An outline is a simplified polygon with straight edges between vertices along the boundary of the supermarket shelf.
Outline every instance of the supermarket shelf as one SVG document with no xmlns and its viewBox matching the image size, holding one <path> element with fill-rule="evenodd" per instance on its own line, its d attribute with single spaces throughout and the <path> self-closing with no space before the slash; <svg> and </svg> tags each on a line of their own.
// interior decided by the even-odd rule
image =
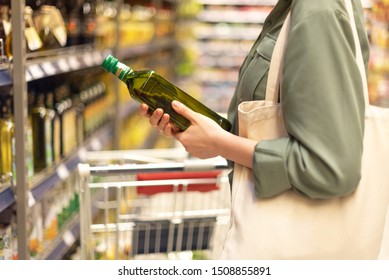
<svg viewBox="0 0 389 280">
<path fill-rule="evenodd" d="M 198 16 L 198 20 L 205 22 L 210 22 L 219 23 L 223 22 L 232 23 L 256 23 L 263 24 L 265 20 L 269 13 L 269 11 L 241 11 L 233 10 L 229 11 L 225 11 L 203 10 Z"/>
<path fill-rule="evenodd" d="M 73 171 L 81 161 L 86 150 L 95 151 L 100 150 L 108 144 L 112 137 L 113 133 L 113 125 L 110 123 L 104 127 L 90 139 L 89 139 L 85 145 L 57 166 L 51 169 L 36 175 L 33 179 L 31 191 L 29 197 L 29 206 L 33 206 L 37 202 L 43 199 L 46 194 L 58 183 L 66 178 L 69 174 L 69 172 Z M 3 186 L 0 190 L 0 212 L 7 208 L 15 202 L 15 197 L 11 186 Z"/>
<path fill-rule="evenodd" d="M 66 253 L 69 249 L 79 238 L 80 234 L 80 230 L 79 215 L 77 214 L 72 217 L 72 218 L 65 226 L 65 227 L 58 235 L 55 239 L 50 242 L 50 246 L 47 247 L 42 253 L 38 255 L 37 259 L 46 260 L 61 260 Z"/>
<path fill-rule="evenodd" d="M 238 41 L 247 40 L 255 40 L 258 36 L 261 30 L 260 30 L 254 34 L 250 32 L 251 33 L 221 33 L 216 30 L 209 32 L 197 32 L 196 35 L 197 39 L 202 40 L 212 39 L 213 40 L 234 40 Z"/>
<path fill-rule="evenodd" d="M 12 85 L 12 79 L 9 70 L 9 66 L 5 67 L 2 67 L 0 70 L 0 86 L 7 86 Z"/>
<path fill-rule="evenodd" d="M 34 185 L 31 191 L 32 194 L 33 202 L 39 201 L 44 198 L 45 194 L 51 189 L 59 182 L 67 178 L 70 172 L 76 169 L 78 163 L 80 163 L 86 150 L 96 151 L 100 150 L 106 146 L 112 138 L 113 132 L 113 127 L 110 122 L 99 132 L 94 135 L 88 142 L 85 146 L 77 150 L 78 151 L 67 159 L 63 163 L 59 164 L 51 174 L 44 174 L 44 179 L 37 184 Z"/>
<path fill-rule="evenodd" d="M 91 67 L 100 66 L 105 57 L 113 52 L 110 50 L 98 50 L 89 45 L 85 46 L 81 46 L 61 49 L 43 52 L 32 53 L 28 54 L 28 58 L 26 64 L 26 81 L 28 82 L 56 75 L 75 71 Z M 176 42 L 174 38 L 166 38 L 164 39 L 160 39 L 150 44 L 138 45 L 134 45 L 119 51 L 119 56 L 129 58 L 138 56 L 169 48 L 176 46 Z M 4 65 L 0 70 L 0 86 L 12 85 L 12 77 L 8 66 Z"/>
<path fill-rule="evenodd" d="M 277 0 L 199 0 L 197 1 L 201 4 L 208 5 L 234 5 L 253 6 L 259 5 L 264 6 L 273 6 L 279 1 Z"/>
<path fill-rule="evenodd" d="M 13 193 L 12 186 L 9 184 L 7 184 L 0 187 L 0 212 L 1 212 L 10 206 L 15 202 L 15 198 Z"/>
<path fill-rule="evenodd" d="M 111 53 L 111 50 L 96 50 L 90 45 L 86 46 L 71 47 L 62 49 L 33 53 L 28 53 L 26 64 L 26 81 L 29 82 L 35 80 L 52 76 L 59 74 L 71 72 L 78 70 L 101 65 L 104 58 Z M 2 64 L 0 68 L 0 86 L 12 85 L 12 62 Z"/>
<path fill-rule="evenodd" d="M 168 38 L 160 38 L 155 40 L 150 43 L 137 45 L 132 45 L 126 48 L 123 48 L 119 50 L 117 56 L 119 57 L 128 58 L 132 58 L 143 55 L 155 52 L 166 49 L 172 48 L 176 46 L 177 46 L 177 42 L 175 38 L 171 37 L 166 37 Z"/>
<path fill-rule="evenodd" d="M 101 65 L 102 62 L 107 55 L 112 53 L 110 50 L 96 50 L 91 47 L 84 47 L 82 48 L 70 48 L 57 51 L 55 55 L 44 56 L 44 52 L 38 57 L 27 60 L 26 67 L 26 81 L 31 81 L 64 73 L 72 72 L 78 70 Z"/>
</svg>

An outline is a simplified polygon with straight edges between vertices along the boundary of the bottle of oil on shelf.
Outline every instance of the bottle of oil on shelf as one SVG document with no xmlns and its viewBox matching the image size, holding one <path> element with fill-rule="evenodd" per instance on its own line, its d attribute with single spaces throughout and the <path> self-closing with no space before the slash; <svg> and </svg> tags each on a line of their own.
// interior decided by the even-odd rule
<svg viewBox="0 0 389 280">
<path fill-rule="evenodd" d="M 14 143 L 14 124 L 13 119 L 11 113 L 10 98 L 8 97 L 1 100 L 0 129 L 0 183 L 10 182 L 12 177 L 13 171 Z"/>
<path fill-rule="evenodd" d="M 34 175 L 34 169 L 33 140 L 32 119 L 32 117 L 31 112 L 34 105 L 34 103 L 35 97 L 29 94 L 28 97 L 28 116 L 26 125 L 25 129 L 26 141 L 26 158 L 27 172 L 27 176 L 30 180 Z"/>
<path fill-rule="evenodd" d="M 149 70 L 135 71 L 129 67 L 120 62 L 114 57 L 109 54 L 103 62 L 102 66 L 106 71 L 114 74 L 121 80 L 126 83 L 127 87 L 132 98 L 140 102 L 148 105 L 150 110 L 153 111 L 160 107 L 166 113 L 170 115 L 171 122 L 181 130 L 185 130 L 190 126 L 190 122 L 185 118 L 174 111 L 171 106 L 172 100 L 177 100 L 189 107 L 189 108 L 210 118 L 220 125 L 224 129 L 229 131 L 231 127 L 230 122 L 213 111 L 200 102 L 183 91 L 153 71 Z"/>
<path fill-rule="evenodd" d="M 42 49 L 57 49 L 66 46 L 67 38 L 67 34 L 65 22 L 62 16 L 61 11 L 56 8 L 53 4 L 53 0 L 42 0 L 42 4 L 34 17 L 34 24 L 36 29 L 43 44 Z"/>
<path fill-rule="evenodd" d="M 1 45 L 1 51 L 4 52 L 5 50 L 5 46 L 6 42 L 11 30 L 10 9 L 10 0 L 0 0 L 0 39 L 2 40 Z M 1 56 L 5 55 L 5 53 L 1 53 Z"/>
<path fill-rule="evenodd" d="M 81 6 L 80 14 L 81 22 L 81 34 L 80 43 L 83 44 L 90 44 L 94 43 L 96 34 L 96 5 L 95 0 L 84 0 Z"/>
<path fill-rule="evenodd" d="M 29 6 L 25 6 L 24 17 L 25 23 L 25 27 L 26 47 L 26 51 L 29 52 L 33 52 L 41 49 L 43 45 L 38 33 L 35 28 L 33 21 L 33 9 Z M 6 39 L 6 53 L 8 57 L 12 57 L 12 29 Z"/>
<path fill-rule="evenodd" d="M 9 56 L 6 52 L 6 42 L 10 42 L 10 38 L 9 38 L 11 30 L 11 21 L 10 4 L 10 0 L 1 0 L 0 3 L 0 39 L 2 40 L 1 47 L 1 51 L 5 53 L 0 54 Z"/>
<path fill-rule="evenodd" d="M 65 0 L 65 5 L 67 13 L 67 23 L 66 21 L 67 29 L 67 46 L 71 46 L 80 44 L 81 24 L 81 20 L 79 10 L 80 12 L 81 5 L 81 1 L 79 0 Z"/>
<path fill-rule="evenodd" d="M 76 126 L 75 128 L 76 120 L 76 110 L 71 99 L 70 88 L 68 84 L 63 83 L 56 86 L 54 92 L 55 104 L 55 108 L 60 118 L 61 152 L 61 157 L 67 156 L 76 146 Z"/>
<path fill-rule="evenodd" d="M 53 157 L 52 159 L 54 163 L 58 163 L 59 162 L 61 158 L 60 133 L 60 119 L 54 107 L 54 93 L 51 91 L 47 91 L 49 92 L 46 92 L 45 106 L 46 106 L 47 115 L 50 121 L 52 134 L 51 135 L 50 139 L 53 150 Z"/>
<path fill-rule="evenodd" d="M 75 94 L 73 99 L 75 108 L 76 108 L 76 125 L 75 123 L 76 131 L 76 144 L 79 146 L 83 144 L 84 140 L 84 118 L 85 104 L 83 103 L 79 94 Z"/>
<path fill-rule="evenodd" d="M 45 106 L 45 96 L 43 92 L 36 92 L 35 99 L 35 104 L 33 108 L 31 114 L 32 119 L 33 139 L 34 168 L 35 172 L 38 172 L 48 167 L 52 166 L 53 162 L 53 149 L 51 140 L 52 134 L 52 130 L 51 121 L 48 115 L 47 110 Z"/>
</svg>

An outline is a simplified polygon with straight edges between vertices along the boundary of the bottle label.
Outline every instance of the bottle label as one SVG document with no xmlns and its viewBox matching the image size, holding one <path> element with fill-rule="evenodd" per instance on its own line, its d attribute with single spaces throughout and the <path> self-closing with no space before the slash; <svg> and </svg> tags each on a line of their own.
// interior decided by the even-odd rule
<svg viewBox="0 0 389 280">
<path fill-rule="evenodd" d="M 66 27 L 64 26 L 59 26 L 53 29 L 53 33 L 55 37 L 61 46 L 63 47 L 65 46 L 67 42 L 67 38 Z"/>
<path fill-rule="evenodd" d="M 67 41 L 67 33 L 66 26 L 61 13 L 59 10 L 54 7 L 52 7 L 51 14 L 51 24 L 54 36 L 63 48 L 66 45 Z"/>
<path fill-rule="evenodd" d="M 76 35 L 80 34 L 80 21 L 79 19 L 74 17 L 71 17 L 67 20 L 69 20 L 67 24 L 67 34 L 72 35 Z"/>
<path fill-rule="evenodd" d="M 2 20 L 4 28 L 5 35 L 8 36 L 9 36 L 11 29 L 11 25 L 12 27 L 11 23 L 5 20 Z"/>
<path fill-rule="evenodd" d="M 60 135 L 61 137 L 60 126 L 60 122 L 59 118 L 55 118 L 54 120 L 53 127 L 53 144 L 54 160 L 56 163 L 59 162 L 61 156 Z"/>
<path fill-rule="evenodd" d="M 34 170 L 33 151 L 33 139 L 31 126 L 29 126 L 26 132 L 26 140 L 27 138 L 26 145 L 26 150 L 27 156 L 26 160 L 27 168 L 27 174 L 28 178 L 32 178 L 34 174 Z"/>
<path fill-rule="evenodd" d="M 118 62 L 117 65 L 117 69 L 116 73 L 114 73 L 115 75 L 121 79 L 124 78 L 125 73 L 129 71 L 130 68 L 124 64 L 120 62 Z"/>
<path fill-rule="evenodd" d="M 12 158 L 12 172 L 13 184 L 16 185 L 16 153 L 16 143 L 15 138 L 13 135 L 11 140 Z"/>
<path fill-rule="evenodd" d="M 51 138 L 52 136 L 52 132 L 51 123 L 49 118 L 45 118 L 45 136 L 44 134 L 46 146 L 45 149 L 46 162 L 46 166 L 51 166 L 53 161 L 53 150 Z"/>
<path fill-rule="evenodd" d="M 41 48 L 42 46 L 42 42 L 36 30 L 32 27 L 29 27 L 25 29 L 25 35 L 27 42 L 27 43 L 29 50 L 34 51 Z"/>
</svg>

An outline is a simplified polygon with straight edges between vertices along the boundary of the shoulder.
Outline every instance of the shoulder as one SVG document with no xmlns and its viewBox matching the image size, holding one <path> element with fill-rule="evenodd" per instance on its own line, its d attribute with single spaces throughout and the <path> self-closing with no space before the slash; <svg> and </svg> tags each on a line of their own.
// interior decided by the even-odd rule
<svg viewBox="0 0 389 280">
<path fill-rule="evenodd" d="M 305 22 L 308 20 L 313 19 L 320 20 L 320 19 L 329 21 L 334 20 L 341 18 L 347 17 L 347 12 L 345 6 L 344 0 L 333 0 L 329 1 L 317 0 L 293 0 L 291 7 L 292 16 L 293 20 L 296 24 Z"/>
</svg>

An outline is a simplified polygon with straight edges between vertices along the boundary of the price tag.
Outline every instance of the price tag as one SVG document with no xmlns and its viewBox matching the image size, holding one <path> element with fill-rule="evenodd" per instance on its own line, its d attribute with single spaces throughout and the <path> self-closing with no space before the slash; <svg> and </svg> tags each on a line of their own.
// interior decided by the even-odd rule
<svg viewBox="0 0 389 280">
<path fill-rule="evenodd" d="M 68 169 L 64 164 L 60 164 L 57 168 L 57 173 L 61 180 L 66 180 L 70 175 L 70 173 Z"/>
<path fill-rule="evenodd" d="M 68 230 L 64 232 L 62 236 L 63 240 L 67 247 L 68 247 L 72 246 L 75 242 L 76 240 L 73 234 L 70 230 Z"/>
<path fill-rule="evenodd" d="M 86 53 L 83 58 L 85 65 L 90 67 L 94 65 L 94 63 L 92 55 L 90 53 Z"/>
<path fill-rule="evenodd" d="M 40 67 L 41 66 L 34 64 L 36 65 L 30 65 L 28 68 L 32 77 L 32 78 L 37 79 L 39 79 L 45 77 L 45 73 L 43 71 Z"/>
<path fill-rule="evenodd" d="M 55 75 L 57 71 L 53 64 L 50 62 L 45 62 L 41 64 L 41 66 L 43 70 L 46 74 L 48 76 Z"/>
<path fill-rule="evenodd" d="M 97 138 L 93 138 L 91 141 L 91 149 L 94 151 L 98 151 L 102 149 L 102 144 Z"/>
<path fill-rule="evenodd" d="M 79 149 L 78 153 L 78 157 L 79 157 L 81 161 L 85 161 L 87 156 L 87 152 L 86 148 L 83 147 Z"/>
<path fill-rule="evenodd" d="M 62 59 L 58 60 L 58 65 L 61 71 L 64 72 L 68 72 L 70 70 L 70 66 L 69 65 L 65 59 Z"/>
<path fill-rule="evenodd" d="M 70 68 L 74 70 L 76 70 L 80 68 L 80 63 L 76 57 L 75 56 L 71 56 L 68 61 L 69 63 Z"/>
<path fill-rule="evenodd" d="M 98 52 L 94 52 L 93 55 L 93 59 L 94 63 L 96 63 L 100 64 L 102 62 L 102 58 L 100 53 Z"/>
<path fill-rule="evenodd" d="M 28 70 L 27 68 L 26 70 L 26 81 L 28 82 L 32 80 L 33 79 L 29 71 Z"/>
<path fill-rule="evenodd" d="M 28 194 L 28 206 L 31 207 L 35 205 L 36 201 L 31 191 L 29 191 Z"/>
</svg>

